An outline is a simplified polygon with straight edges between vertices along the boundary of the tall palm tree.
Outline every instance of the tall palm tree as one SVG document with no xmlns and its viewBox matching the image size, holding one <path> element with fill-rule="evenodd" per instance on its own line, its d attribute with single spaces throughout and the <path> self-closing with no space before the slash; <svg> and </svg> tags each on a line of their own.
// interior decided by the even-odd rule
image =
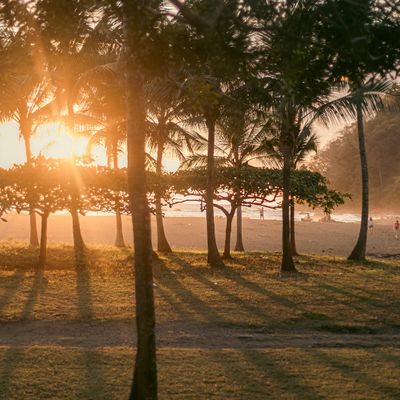
<svg viewBox="0 0 400 400">
<path fill-rule="evenodd" d="M 360 261 L 365 260 L 367 242 L 369 209 L 369 188 L 368 167 L 364 128 L 363 115 L 365 112 L 365 108 L 363 104 L 363 100 L 360 96 L 355 102 L 356 112 L 357 129 L 361 172 L 361 186 L 362 190 L 361 211 L 361 220 L 359 233 L 357 241 L 348 259 Z M 377 83 L 374 88 L 374 93 L 377 101 L 372 112 L 376 112 L 385 107 L 384 97 L 390 90 L 393 85 L 389 82 L 382 81 Z M 359 89 L 363 87 L 360 83 L 353 86 L 353 90 L 357 93 L 357 87 Z"/>
<path fill-rule="evenodd" d="M 166 81 L 155 80 L 148 85 L 146 89 L 149 103 L 149 111 L 147 119 L 148 131 L 148 145 L 151 151 L 156 151 L 156 174 L 161 175 L 163 171 L 163 157 L 167 151 L 173 156 L 181 160 L 186 160 L 186 152 L 192 152 L 200 148 L 205 143 L 203 138 L 195 132 L 185 129 L 184 127 L 187 116 L 185 112 L 184 99 L 180 98 L 175 86 Z M 163 215 L 162 208 L 161 193 L 156 192 L 155 197 L 157 232 L 157 251 L 169 253 L 173 252 L 167 240 L 163 224 Z M 163 92 L 162 96 L 159 92 Z"/>
<path fill-rule="evenodd" d="M 300 117 L 293 130 L 294 136 L 290 153 L 291 153 L 290 157 L 292 161 L 292 170 L 296 170 L 299 164 L 302 163 L 310 152 L 316 152 L 318 140 L 316 135 L 309 124 L 303 125 Z M 282 168 L 283 164 L 283 151 L 281 142 L 277 136 L 277 131 L 271 128 L 270 122 L 266 128 L 266 137 L 261 147 L 268 156 L 266 160 L 266 164 L 274 163 L 278 168 Z M 298 255 L 295 237 L 295 197 L 291 195 L 290 198 L 290 243 L 292 255 Z"/>
<path fill-rule="evenodd" d="M 119 169 L 119 154 L 121 146 L 126 142 L 126 117 L 124 111 L 124 106 L 125 98 L 122 79 L 122 75 L 112 72 L 106 73 L 108 66 L 99 66 L 86 72 L 80 81 L 82 85 L 80 90 L 81 102 L 81 109 L 79 115 L 83 117 L 84 127 L 83 131 L 77 133 L 90 136 L 87 148 L 87 154 L 90 155 L 93 145 L 100 144 L 105 147 L 107 159 L 107 164 L 109 168 Z M 118 247 L 125 247 L 125 243 L 123 235 L 121 213 L 116 206 L 116 232 L 115 245 Z M 91 76 L 89 81 L 86 75 Z M 107 74 L 107 79 L 103 76 Z M 86 125 L 89 125 L 88 130 Z"/>
<path fill-rule="evenodd" d="M 12 120 L 18 124 L 20 138 L 24 141 L 25 149 L 26 162 L 28 163 L 32 160 L 31 140 L 36 132 L 39 125 L 51 117 L 53 110 L 51 102 L 52 86 L 48 81 L 37 76 L 15 74 L 9 77 L 12 84 L 8 86 L 7 95 L 0 98 L 0 122 Z M 38 246 L 38 240 L 35 211 L 30 210 L 30 246 Z"/>
<path fill-rule="evenodd" d="M 262 161 L 267 156 L 263 147 L 265 136 L 265 131 L 262 127 L 261 115 L 253 108 L 248 99 L 243 97 L 243 93 L 247 88 L 240 86 L 227 93 L 227 101 L 229 105 L 225 107 L 217 123 L 216 128 L 215 163 L 220 166 L 228 166 L 239 168 L 247 166 L 253 162 Z M 242 231 L 242 209 L 241 204 L 237 204 L 237 231 L 235 251 L 244 251 Z M 207 155 L 201 154 L 195 154 L 186 158 L 184 162 L 183 166 L 187 167 L 196 166 L 206 166 L 207 159 Z M 240 188 L 238 188 L 237 199 L 240 199 Z"/>
<path fill-rule="evenodd" d="M 108 29 L 111 23 L 104 17 L 94 22 L 92 8 L 88 3 L 77 0 L 59 0 L 56 6 L 52 0 L 38 0 L 35 9 L 35 26 L 40 35 L 44 57 L 48 60 L 50 76 L 56 88 L 56 102 L 59 107 L 59 118 L 65 120 L 70 136 L 75 137 L 79 118 L 76 111 L 76 106 L 79 101 L 77 97 L 78 88 L 77 83 L 80 75 L 95 65 L 106 62 L 110 54 L 114 58 L 113 36 L 111 35 L 112 29 Z M 78 210 L 73 206 L 71 210 L 74 244 L 77 254 L 81 254 L 85 247 L 81 231 Z"/>
</svg>

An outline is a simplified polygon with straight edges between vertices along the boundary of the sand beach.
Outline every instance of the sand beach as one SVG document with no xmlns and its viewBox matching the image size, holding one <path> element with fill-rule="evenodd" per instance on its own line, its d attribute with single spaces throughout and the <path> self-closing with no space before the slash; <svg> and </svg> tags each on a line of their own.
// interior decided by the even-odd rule
<svg viewBox="0 0 400 400">
<path fill-rule="evenodd" d="M 331 222 L 333 223 L 299 221 L 296 225 L 296 236 L 298 251 L 304 253 L 308 253 L 343 256 L 348 255 L 355 243 L 359 229 L 359 223 Z M 190 217 L 165 217 L 165 228 L 168 239 L 173 248 L 178 249 L 204 250 L 206 246 L 206 226 L 204 218 Z M 260 220 L 244 218 L 243 223 L 243 233 L 245 249 L 249 251 L 265 251 L 272 252 L 281 250 L 281 222 L 276 220 Z M 83 237 L 88 244 L 113 244 L 115 233 L 115 220 L 113 216 L 80 216 Z M 391 220 L 377 220 L 373 232 L 369 235 L 367 253 L 372 254 L 400 254 L 400 241 L 394 238 Z M 29 220 L 28 215 L 11 214 L 7 216 L 8 222 L 0 222 L 0 240 L 28 240 L 29 234 Z M 49 219 L 49 242 L 61 242 L 72 243 L 71 218 L 67 215 L 52 215 Z M 224 239 L 225 221 L 224 217 L 217 217 L 215 221 L 218 244 L 222 249 Z M 132 233 L 130 217 L 123 217 L 123 226 L 125 239 L 127 244 L 132 244 Z M 153 242 L 156 242 L 156 231 L 155 222 L 153 218 L 152 223 Z M 232 239 L 232 248 L 234 247 L 236 226 L 234 224 Z"/>
</svg>

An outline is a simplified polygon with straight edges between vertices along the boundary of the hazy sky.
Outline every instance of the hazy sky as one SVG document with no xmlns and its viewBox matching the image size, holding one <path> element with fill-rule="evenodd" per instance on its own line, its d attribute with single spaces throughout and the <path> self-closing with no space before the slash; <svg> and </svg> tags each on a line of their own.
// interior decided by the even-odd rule
<svg viewBox="0 0 400 400">
<path fill-rule="evenodd" d="M 84 153 L 87 141 L 87 139 L 80 139 L 75 142 L 62 132 L 57 132 L 57 128 L 53 126 L 43 126 L 38 133 L 38 135 L 32 139 L 32 155 L 37 156 L 41 153 L 46 156 L 51 157 L 68 157 L 74 151 L 81 155 Z M 24 163 L 26 159 L 24 143 L 19 137 L 17 124 L 13 122 L 0 124 L 0 167 L 7 168 L 16 163 Z M 315 126 L 316 131 L 319 137 L 319 148 L 323 147 L 331 140 L 343 129 L 344 125 L 334 125 L 328 129 L 320 124 Z M 94 156 L 97 163 L 105 165 L 106 159 L 103 148 L 97 147 L 94 150 Z M 166 160 L 166 168 L 169 170 L 174 169 L 178 166 L 178 162 L 174 160 Z M 122 153 L 120 159 L 120 166 L 126 166 L 125 157 Z"/>
</svg>

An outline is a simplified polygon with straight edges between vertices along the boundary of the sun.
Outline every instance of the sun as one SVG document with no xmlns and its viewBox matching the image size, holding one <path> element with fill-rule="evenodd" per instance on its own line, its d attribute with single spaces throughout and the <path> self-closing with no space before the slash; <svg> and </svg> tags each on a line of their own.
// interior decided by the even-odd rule
<svg viewBox="0 0 400 400">
<path fill-rule="evenodd" d="M 81 157 L 85 155 L 89 139 L 85 137 L 70 135 L 66 126 L 59 122 L 42 124 L 38 129 L 37 134 L 32 139 L 32 149 L 34 153 L 42 155 L 48 158 L 66 158 Z"/>
</svg>

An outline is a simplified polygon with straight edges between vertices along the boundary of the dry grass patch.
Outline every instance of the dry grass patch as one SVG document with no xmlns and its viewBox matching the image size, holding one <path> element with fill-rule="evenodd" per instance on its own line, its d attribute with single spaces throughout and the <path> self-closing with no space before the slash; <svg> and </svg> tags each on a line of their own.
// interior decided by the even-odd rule
<svg viewBox="0 0 400 400">
<path fill-rule="evenodd" d="M 398 384 L 400 377 L 400 349 L 375 350 L 347 349 L 334 350 L 323 349 L 239 350 L 163 349 L 158 352 L 159 368 L 159 394 L 161 399 L 187 400 L 210 399 L 243 399 L 262 400 L 267 399 L 396 399 L 400 397 L 400 388 Z M 132 349 L 124 348 L 89 350 L 85 349 L 41 347 L 23 348 L 2 348 L 0 350 L 1 363 L 0 374 L 0 398 L 10 400 L 58 399 L 81 400 L 120 400 L 128 397 L 134 355 Z"/>
</svg>

